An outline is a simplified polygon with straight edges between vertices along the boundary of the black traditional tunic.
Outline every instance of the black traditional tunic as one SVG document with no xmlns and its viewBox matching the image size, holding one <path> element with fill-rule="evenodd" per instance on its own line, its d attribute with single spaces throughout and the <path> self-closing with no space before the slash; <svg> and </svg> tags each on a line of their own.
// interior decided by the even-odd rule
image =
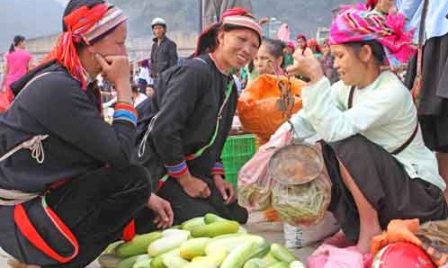
<svg viewBox="0 0 448 268">
<path fill-rule="evenodd" d="M 143 207 L 150 193 L 148 174 L 142 168 L 136 167 L 131 168 L 130 160 L 135 140 L 135 125 L 128 120 L 115 119 L 111 127 L 105 122 L 99 110 L 98 99 L 93 86 L 89 85 L 86 91 L 82 90 L 79 83 L 60 65 L 53 64 L 22 79 L 18 85 L 19 89 L 29 82 L 28 86 L 19 93 L 10 109 L 0 116 L 0 157 L 17 145 L 37 135 L 49 135 L 42 143 L 42 163 L 38 163 L 29 150 L 22 149 L 0 163 L 0 189 L 17 190 L 30 193 L 43 193 L 49 185 L 62 179 L 72 179 L 69 183 L 47 195 L 47 202 L 75 234 L 81 247 L 79 255 L 72 264 L 75 268 L 88 264 L 108 243 L 119 237 L 119 232 L 135 213 Z M 16 258 L 27 263 L 43 265 L 53 264 L 56 262 L 44 255 L 29 243 L 18 230 L 13 220 L 13 206 L 0 206 L 0 246 Z M 30 219 L 44 239 L 57 251 L 64 255 L 69 255 L 73 250 L 57 230 L 43 211 L 39 197 L 24 203 Z M 121 191 L 128 191 L 129 195 L 121 194 Z M 89 236 L 96 239 L 89 241 Z"/>
<path fill-rule="evenodd" d="M 187 167 L 191 174 L 206 181 L 212 189 L 213 195 L 209 201 L 191 198 L 185 194 L 174 178 L 170 178 L 160 191 L 161 196 L 166 197 L 172 204 L 175 213 L 175 220 L 180 221 L 196 216 L 201 213 L 212 212 L 223 214 L 228 217 L 234 216 L 225 209 L 217 211 L 215 207 L 224 207 L 220 194 L 214 191 L 215 187 L 211 179 L 212 171 L 216 169 L 225 140 L 230 130 L 237 103 L 237 94 L 236 89 L 233 85 L 225 105 L 223 105 L 228 85 L 233 84 L 232 77 L 220 72 L 208 54 L 197 58 L 186 61 L 184 65 L 173 68 L 161 74 L 155 88 L 156 93 L 153 99 L 150 117 L 155 117 L 147 143 L 145 155 L 140 159 L 150 171 L 153 182 L 159 179 L 166 174 L 180 173 Z M 202 155 L 192 160 L 188 160 L 188 156 L 193 154 L 211 142 L 217 123 L 218 113 L 222 106 L 222 112 L 217 135 L 212 145 L 205 150 Z M 245 221 L 245 216 L 243 215 L 240 220 Z"/>
</svg>

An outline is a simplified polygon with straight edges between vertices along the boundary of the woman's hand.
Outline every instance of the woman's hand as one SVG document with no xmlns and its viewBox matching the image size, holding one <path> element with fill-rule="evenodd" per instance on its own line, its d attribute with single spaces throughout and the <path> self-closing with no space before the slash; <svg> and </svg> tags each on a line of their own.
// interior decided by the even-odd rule
<svg viewBox="0 0 448 268">
<path fill-rule="evenodd" d="M 294 59 L 294 64 L 287 67 L 288 74 L 293 75 L 300 75 L 311 79 L 311 83 L 319 81 L 324 75 L 321 64 L 317 58 L 312 55 L 302 55 L 301 50 L 297 48 L 293 55 Z"/>
<path fill-rule="evenodd" d="M 154 224 L 155 224 L 157 228 L 163 229 L 171 227 L 173 223 L 174 217 L 174 215 L 171 206 L 169 202 L 153 193 L 152 193 L 149 199 L 148 200 L 147 207 L 152 210 L 155 214 Z"/>
<path fill-rule="evenodd" d="M 214 175 L 213 178 L 215 184 L 217 188 L 221 194 L 225 202 L 225 204 L 229 204 L 235 201 L 236 198 L 234 189 L 232 184 L 224 180 L 222 176 L 220 175 Z"/>
<path fill-rule="evenodd" d="M 101 73 L 104 78 L 114 84 L 117 94 L 118 101 L 122 101 L 132 103 L 132 92 L 130 84 L 130 65 L 129 60 L 127 56 L 106 56 L 104 57 L 99 54 L 95 54 L 95 57 L 101 68 Z"/>
<path fill-rule="evenodd" d="M 178 179 L 179 182 L 183 189 L 190 197 L 197 198 L 207 198 L 210 196 L 211 192 L 207 184 L 202 180 L 195 177 L 188 173 Z"/>
</svg>

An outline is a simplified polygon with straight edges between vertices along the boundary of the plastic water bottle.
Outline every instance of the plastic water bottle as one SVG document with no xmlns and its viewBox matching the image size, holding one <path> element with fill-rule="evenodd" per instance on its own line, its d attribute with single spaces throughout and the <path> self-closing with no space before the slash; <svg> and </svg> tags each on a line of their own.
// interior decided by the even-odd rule
<svg viewBox="0 0 448 268">
<path fill-rule="evenodd" d="M 285 246 L 290 249 L 294 249 L 301 248 L 303 245 L 302 239 L 303 237 L 303 230 L 299 227 L 297 227 L 284 223 L 283 230 L 284 230 L 284 234 Z"/>
</svg>

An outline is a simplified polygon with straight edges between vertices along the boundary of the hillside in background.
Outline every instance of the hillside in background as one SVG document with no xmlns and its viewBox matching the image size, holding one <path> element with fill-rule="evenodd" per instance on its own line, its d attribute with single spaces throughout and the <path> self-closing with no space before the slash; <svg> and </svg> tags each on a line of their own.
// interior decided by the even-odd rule
<svg viewBox="0 0 448 268">
<path fill-rule="evenodd" d="M 131 35 L 138 35 L 147 34 L 150 29 L 150 23 L 153 17 L 163 17 L 168 21 L 170 29 L 174 29 L 177 31 L 187 31 L 198 32 L 199 26 L 198 13 L 199 15 L 199 0 L 168 0 L 164 1 L 120 0 L 111 0 L 109 1 L 124 9 L 130 17 L 130 31 Z M 355 0 L 284 0 L 280 1 L 264 0 L 253 0 L 254 12 L 258 18 L 265 17 L 274 17 L 278 20 L 288 23 L 293 34 L 304 33 L 311 36 L 315 34 L 317 27 L 330 25 L 332 15 L 331 10 L 342 4 L 360 2 Z"/>
<path fill-rule="evenodd" d="M 61 18 L 64 7 L 53 0 L 0 0 L 0 53 L 7 49 L 8 49 L 15 35 L 23 35 L 27 38 L 32 38 L 56 33 L 61 30 Z"/>
<path fill-rule="evenodd" d="M 0 52 L 7 49 L 14 35 L 21 34 L 29 38 L 47 35 L 59 32 L 61 27 L 61 15 L 64 7 L 55 0 L 0 0 Z M 129 17 L 129 32 L 131 37 L 151 35 L 150 23 L 153 17 L 163 17 L 169 22 L 169 31 L 177 31 L 198 33 L 199 29 L 199 0 L 108 0 L 125 10 Z M 328 26 L 331 20 L 331 10 L 341 4 L 357 2 L 353 0 L 284 0 L 280 1 L 264 0 L 252 0 L 256 17 L 274 17 L 278 20 L 288 23 L 293 34 L 304 33 L 310 36 L 315 34 L 317 27 Z"/>
</svg>

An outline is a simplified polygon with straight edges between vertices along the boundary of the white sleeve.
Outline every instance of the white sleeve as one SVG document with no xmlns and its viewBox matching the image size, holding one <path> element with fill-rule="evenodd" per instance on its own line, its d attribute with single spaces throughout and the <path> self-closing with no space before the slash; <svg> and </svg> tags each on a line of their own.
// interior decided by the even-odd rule
<svg viewBox="0 0 448 268">
<path fill-rule="evenodd" d="M 373 127 L 378 127 L 390 121 L 394 116 L 399 108 L 403 95 L 401 90 L 395 90 L 392 88 L 389 90 L 377 90 L 374 95 L 370 96 L 368 100 L 361 101 L 352 108 L 343 112 L 335 99 L 331 94 L 331 86 L 329 80 L 324 77 L 316 83 L 307 87 L 302 90 L 302 96 L 303 104 L 302 115 L 306 121 L 310 123 L 318 134 L 327 142 L 332 142 L 342 140 Z"/>
<path fill-rule="evenodd" d="M 294 138 L 297 140 L 302 141 L 316 134 L 316 132 L 312 125 L 303 117 L 303 113 L 304 112 L 300 111 L 298 113 L 294 114 L 291 118 L 291 123 L 293 124 L 294 128 Z"/>
<path fill-rule="evenodd" d="M 290 122 L 291 122 L 294 128 L 293 133 L 294 131 L 294 139 L 297 141 L 302 141 L 310 137 L 315 136 L 316 132 L 311 124 L 303 117 L 302 112 L 303 111 L 299 111 L 291 116 Z M 287 131 L 291 131 L 291 124 L 288 122 L 286 122 L 282 124 L 272 136 L 273 137 L 275 137 Z"/>
</svg>

